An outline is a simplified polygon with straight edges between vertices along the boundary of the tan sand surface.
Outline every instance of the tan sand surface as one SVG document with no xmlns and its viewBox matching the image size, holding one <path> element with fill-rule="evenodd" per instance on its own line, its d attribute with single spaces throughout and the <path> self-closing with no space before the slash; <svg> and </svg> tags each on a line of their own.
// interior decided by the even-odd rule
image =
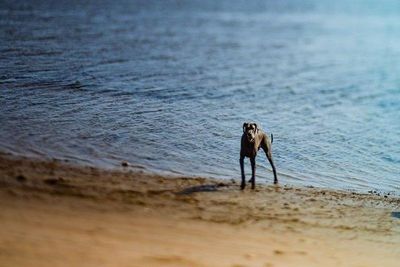
<svg viewBox="0 0 400 267">
<path fill-rule="evenodd" d="M 313 188 L 298 188 L 289 186 L 257 185 L 257 189 L 240 191 L 237 182 L 199 178 L 181 177 L 177 178 L 148 174 L 123 168 L 113 171 L 73 165 L 59 161 L 44 161 L 1 154 L 0 159 L 0 266 L 180 266 L 261 266 L 400 266 L 400 220 L 390 216 L 392 211 L 400 210 L 400 199 L 393 196 L 381 196 Z"/>
</svg>

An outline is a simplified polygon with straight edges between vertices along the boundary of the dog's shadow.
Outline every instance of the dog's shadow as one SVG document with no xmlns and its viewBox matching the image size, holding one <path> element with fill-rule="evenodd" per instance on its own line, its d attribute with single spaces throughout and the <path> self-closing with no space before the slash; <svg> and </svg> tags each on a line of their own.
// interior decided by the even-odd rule
<svg viewBox="0 0 400 267">
<path fill-rule="evenodd" d="M 220 184 L 209 184 L 196 186 L 192 186 L 184 189 L 176 193 L 178 195 L 187 195 L 199 192 L 213 192 L 218 191 L 218 188 L 228 186 L 222 183 L 218 183 Z"/>
</svg>

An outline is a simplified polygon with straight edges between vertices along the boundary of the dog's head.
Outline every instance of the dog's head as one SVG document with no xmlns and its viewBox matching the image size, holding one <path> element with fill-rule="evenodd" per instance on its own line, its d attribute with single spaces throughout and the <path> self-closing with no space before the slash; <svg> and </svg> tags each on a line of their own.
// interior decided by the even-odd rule
<svg viewBox="0 0 400 267">
<path fill-rule="evenodd" d="M 245 122 L 243 125 L 243 131 L 247 139 L 250 143 L 254 142 L 256 134 L 258 133 L 259 129 L 258 130 L 258 125 L 255 123 L 249 123 Z"/>
</svg>

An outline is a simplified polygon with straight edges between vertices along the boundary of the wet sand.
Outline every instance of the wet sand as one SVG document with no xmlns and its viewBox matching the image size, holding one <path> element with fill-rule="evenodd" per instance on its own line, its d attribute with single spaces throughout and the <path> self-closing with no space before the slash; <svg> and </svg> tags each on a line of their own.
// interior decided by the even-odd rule
<svg viewBox="0 0 400 267">
<path fill-rule="evenodd" d="M 398 266 L 400 257 L 400 219 L 391 217 L 391 212 L 400 210 L 400 199 L 393 196 L 384 196 L 311 188 L 299 188 L 287 186 L 258 185 L 256 190 L 247 189 L 241 193 L 238 181 L 232 181 L 184 177 L 174 178 L 121 168 L 113 171 L 73 165 L 59 161 L 44 161 L 1 154 L 0 159 L 0 266 L 211 266 L 263 266 Z"/>
</svg>

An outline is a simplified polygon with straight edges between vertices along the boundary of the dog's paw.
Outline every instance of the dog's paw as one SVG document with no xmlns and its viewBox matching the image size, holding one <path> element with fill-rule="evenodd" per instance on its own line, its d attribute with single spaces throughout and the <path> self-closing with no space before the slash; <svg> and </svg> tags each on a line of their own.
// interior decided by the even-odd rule
<svg viewBox="0 0 400 267">
<path fill-rule="evenodd" d="M 246 184 L 245 183 L 241 183 L 240 189 L 243 190 L 245 189 Z"/>
</svg>

